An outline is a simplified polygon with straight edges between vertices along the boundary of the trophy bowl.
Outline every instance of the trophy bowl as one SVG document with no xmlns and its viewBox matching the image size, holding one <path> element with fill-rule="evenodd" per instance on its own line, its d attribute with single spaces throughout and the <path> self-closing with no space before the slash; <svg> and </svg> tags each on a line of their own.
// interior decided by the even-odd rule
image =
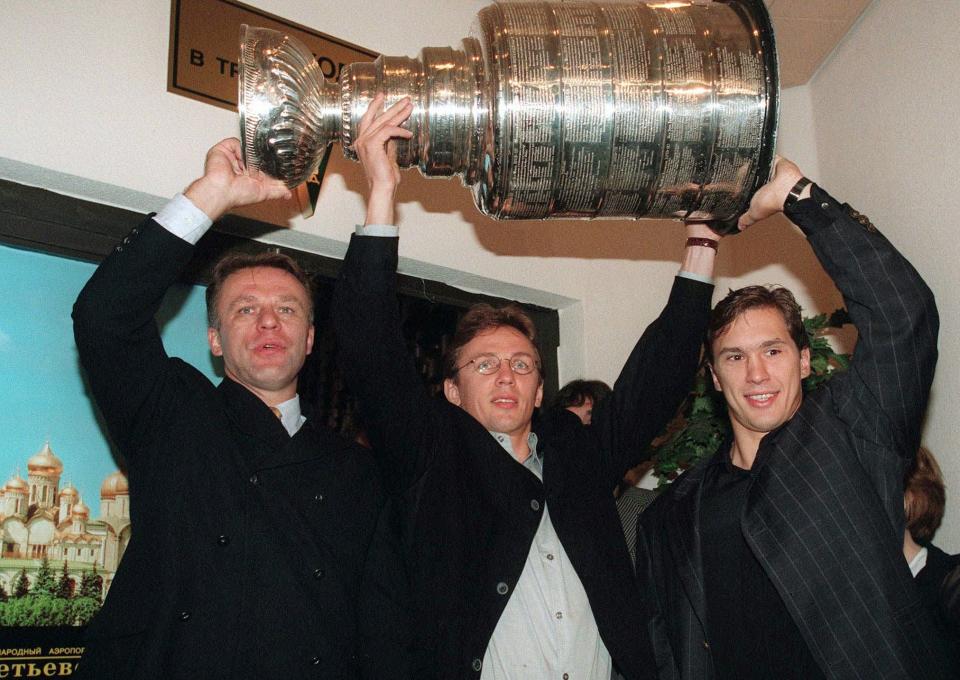
<svg viewBox="0 0 960 680">
<path fill-rule="evenodd" d="M 293 37 L 267 29 L 242 26 L 239 95 L 241 134 L 246 163 L 295 187 L 311 176 L 330 144 L 338 142 L 347 158 L 356 159 L 352 146 L 360 119 L 377 93 L 384 93 L 387 105 L 409 96 L 415 108 L 406 124 L 414 137 L 397 141 L 399 166 L 416 167 L 427 177 L 459 177 L 473 192 L 478 210 L 496 219 L 647 218 L 710 221 L 727 232 L 772 171 L 779 103 L 779 73 L 772 24 L 762 0 L 693 0 L 686 2 L 534 2 L 498 1 L 480 11 L 469 36 L 456 47 L 426 47 L 415 57 L 380 56 L 373 62 L 345 66 L 338 82 L 326 82 L 310 50 Z"/>
</svg>

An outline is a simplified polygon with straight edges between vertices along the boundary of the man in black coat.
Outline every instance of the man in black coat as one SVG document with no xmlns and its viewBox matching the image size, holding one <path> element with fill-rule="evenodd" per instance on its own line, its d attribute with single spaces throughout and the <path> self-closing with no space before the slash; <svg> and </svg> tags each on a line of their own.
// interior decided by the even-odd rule
<svg viewBox="0 0 960 680">
<path fill-rule="evenodd" d="M 614 665 L 630 680 L 657 677 L 657 657 L 648 638 L 649 609 L 637 589 L 612 494 L 614 487 L 672 415 L 692 384 L 713 286 L 698 279 L 711 277 L 717 236 L 703 225 L 693 225 L 682 268 L 662 315 L 650 325 L 628 359 L 610 397 L 595 410 L 589 429 L 564 408 L 545 414 L 533 429 L 530 419 L 542 396 L 543 377 L 532 321 L 517 307 L 474 307 L 463 317 L 444 359 L 444 400 L 431 400 L 401 339 L 396 294 L 397 240 L 392 206 L 400 172 L 385 148 L 391 138 L 410 136 L 400 125 L 410 112 L 410 102 L 400 102 L 381 114 L 382 99 L 375 99 L 365 116 L 355 148 L 365 167 L 369 186 L 366 222 L 361 234 L 353 236 L 334 299 L 333 316 L 345 379 L 359 402 L 371 441 L 383 453 L 405 501 L 405 533 L 415 601 L 415 676 L 422 680 L 436 678 L 493 680 L 547 678 L 608 680 Z"/>
<path fill-rule="evenodd" d="M 901 552 L 904 523 L 902 484 L 904 472 L 916 450 L 937 356 L 938 316 L 932 293 L 916 271 L 865 217 L 806 180 L 795 164 L 780 159 L 772 180 L 756 194 L 740 228 L 782 211 L 803 230 L 822 265 L 838 287 L 859 334 L 851 367 L 805 397 L 800 382 L 810 373 L 810 353 L 797 302 L 787 289 L 753 286 L 730 293 L 713 311 L 705 345 L 716 388 L 724 394 L 731 420 L 733 437 L 713 456 L 679 477 L 640 517 L 637 569 L 655 589 L 661 616 L 655 634 L 671 643 L 675 675 L 686 680 L 713 678 L 843 679 L 954 678 L 944 645 L 922 603 Z"/>
<path fill-rule="evenodd" d="M 216 388 L 195 368 L 165 353 L 154 317 L 165 293 L 192 256 L 194 244 L 215 219 L 235 207 L 289 194 L 280 183 L 244 170 L 238 139 L 218 143 L 207 154 L 204 174 L 155 216 L 133 230 L 102 263 L 79 296 L 73 314 L 80 359 L 110 435 L 124 459 L 130 487 L 132 536 L 103 607 L 90 625 L 77 677 L 96 679 L 333 678 L 348 680 L 407 677 L 405 625 L 399 604 L 405 578 L 383 508 L 385 499 L 369 452 L 326 431 L 301 413 L 297 389 L 298 373 L 314 341 L 313 304 L 308 280 L 293 260 L 282 255 L 228 256 L 217 267 L 207 294 L 210 348 L 223 359 L 226 378 Z"/>
</svg>

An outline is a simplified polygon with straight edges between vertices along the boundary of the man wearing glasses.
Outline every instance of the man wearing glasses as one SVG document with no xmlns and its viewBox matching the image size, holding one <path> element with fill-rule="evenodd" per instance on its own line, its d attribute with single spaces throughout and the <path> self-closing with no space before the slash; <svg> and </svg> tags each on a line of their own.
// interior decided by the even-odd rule
<svg viewBox="0 0 960 680">
<path fill-rule="evenodd" d="M 379 450 L 404 502 L 404 536 L 414 594 L 414 677 L 496 680 L 536 678 L 608 680 L 615 665 L 628 680 L 657 677 L 657 659 L 669 659 L 668 649 L 656 654 L 647 636 L 648 608 L 636 587 L 611 490 L 673 414 L 692 382 L 710 305 L 712 272 L 717 236 L 703 225 L 692 225 L 683 263 L 684 276 L 676 278 L 666 310 L 645 332 L 623 369 L 612 396 L 594 412 L 592 428 L 584 427 L 577 416 L 562 409 L 539 420 L 535 432 L 530 421 L 542 398 L 543 374 L 533 323 L 519 307 L 475 306 L 461 319 L 444 361 L 444 400 L 431 400 L 401 338 L 396 289 L 397 248 L 393 201 L 400 174 L 389 148 L 390 139 L 411 136 L 401 125 L 412 109 L 406 100 L 382 112 L 383 98 L 377 98 L 364 117 L 355 147 L 365 167 L 369 188 L 365 226 L 352 237 L 331 310 L 345 377 L 360 406 L 372 445 Z"/>
</svg>

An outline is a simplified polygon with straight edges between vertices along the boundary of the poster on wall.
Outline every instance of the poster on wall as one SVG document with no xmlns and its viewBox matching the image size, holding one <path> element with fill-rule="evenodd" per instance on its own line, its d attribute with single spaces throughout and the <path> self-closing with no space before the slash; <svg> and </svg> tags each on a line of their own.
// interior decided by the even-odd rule
<svg viewBox="0 0 960 680">
<path fill-rule="evenodd" d="M 82 629 L 101 606 L 131 535 L 129 489 L 120 464 L 115 458 L 84 383 L 73 338 L 71 311 L 75 298 L 96 267 L 92 264 L 0 245 L 0 386 L 0 431 L 3 435 L 0 451 L 0 677 L 68 677 L 82 654 Z M 206 320 L 202 287 L 182 285 L 172 288 L 158 316 L 167 352 L 188 361 L 215 382 L 219 382 L 205 339 Z"/>
</svg>

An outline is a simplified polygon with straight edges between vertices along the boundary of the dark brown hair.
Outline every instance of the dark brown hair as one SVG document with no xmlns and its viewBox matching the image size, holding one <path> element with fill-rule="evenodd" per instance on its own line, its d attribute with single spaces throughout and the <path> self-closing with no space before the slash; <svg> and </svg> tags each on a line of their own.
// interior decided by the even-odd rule
<svg viewBox="0 0 960 680">
<path fill-rule="evenodd" d="M 922 544 L 930 542 L 942 521 L 946 501 L 945 486 L 939 465 L 931 453 L 925 447 L 920 447 L 905 481 L 904 504 L 906 519 L 906 526 L 915 541 Z"/>
<path fill-rule="evenodd" d="M 557 394 L 555 398 L 555 406 L 559 408 L 578 407 L 583 405 L 588 397 L 595 406 L 611 394 L 612 390 L 605 382 L 597 380 L 575 380 L 566 384 Z"/>
<path fill-rule="evenodd" d="M 799 350 L 809 346 L 809 341 L 801 316 L 801 309 L 791 291 L 782 287 L 771 287 L 755 285 L 733 290 L 713 308 L 707 329 L 704 348 L 707 361 L 713 362 L 713 343 L 740 315 L 752 309 L 769 308 L 779 311 L 782 315 L 791 338 Z"/>
<path fill-rule="evenodd" d="M 496 330 L 501 327 L 508 327 L 517 330 L 533 344 L 541 383 L 544 379 L 535 324 L 526 312 L 517 303 L 509 303 L 498 308 L 486 303 L 479 303 L 470 307 L 458 322 L 450 343 L 444 352 L 443 361 L 443 378 L 453 378 L 457 371 L 462 348 L 478 335 Z"/>
<path fill-rule="evenodd" d="M 258 253 L 230 252 L 223 256 L 215 265 L 205 294 L 206 302 L 208 326 L 219 330 L 220 322 L 217 308 L 219 297 L 226 279 L 233 274 L 244 269 L 263 267 L 279 269 L 292 275 L 306 289 L 308 302 L 308 322 L 313 323 L 313 293 L 311 279 L 294 259 L 282 253 L 269 251 Z"/>
</svg>

